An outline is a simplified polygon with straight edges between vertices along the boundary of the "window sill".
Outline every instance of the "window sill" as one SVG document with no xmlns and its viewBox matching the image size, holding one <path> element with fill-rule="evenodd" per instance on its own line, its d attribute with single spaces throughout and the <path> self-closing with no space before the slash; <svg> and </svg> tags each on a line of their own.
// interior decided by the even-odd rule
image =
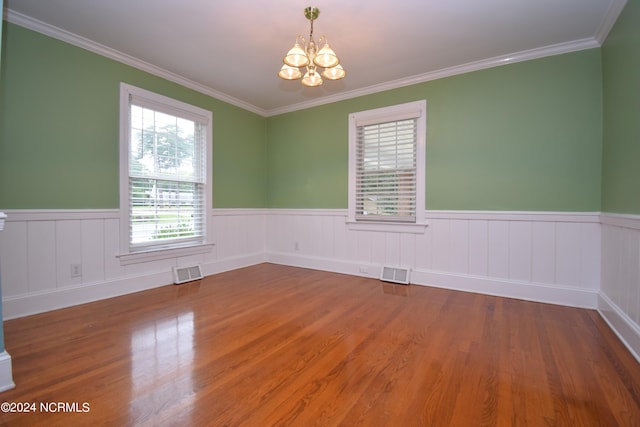
<svg viewBox="0 0 640 427">
<path fill-rule="evenodd" d="M 375 222 L 353 221 L 347 221 L 347 228 L 351 231 L 365 231 L 388 232 L 402 233 L 419 234 L 424 234 L 429 224 L 427 222 L 421 223 L 395 223 Z"/>
<path fill-rule="evenodd" d="M 215 244 L 211 243 L 209 244 L 201 244 L 184 247 L 159 249 L 137 252 L 121 254 L 117 255 L 120 261 L 120 265 L 123 266 L 166 259 L 194 255 L 201 254 L 210 252 Z"/>
</svg>

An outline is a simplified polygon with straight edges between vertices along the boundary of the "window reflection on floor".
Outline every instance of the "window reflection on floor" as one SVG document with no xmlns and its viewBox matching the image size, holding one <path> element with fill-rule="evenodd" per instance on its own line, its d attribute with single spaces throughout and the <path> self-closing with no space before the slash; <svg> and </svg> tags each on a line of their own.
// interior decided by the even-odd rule
<svg viewBox="0 0 640 427">
<path fill-rule="evenodd" d="M 410 295 L 411 289 L 409 285 L 394 284 L 388 283 L 381 283 L 382 292 L 386 294 L 402 296 L 406 296 Z"/>
<path fill-rule="evenodd" d="M 180 414 L 167 413 L 166 417 L 174 419 L 178 416 L 188 423 L 189 409 L 195 399 L 193 386 L 194 336 L 194 312 L 187 312 L 172 318 L 159 320 L 135 331 L 131 338 L 131 367 L 132 395 L 130 407 L 130 419 L 135 420 L 143 420 L 152 415 L 157 416 L 159 408 L 163 408 L 167 411 L 176 410 L 176 406 L 180 408 Z"/>
</svg>

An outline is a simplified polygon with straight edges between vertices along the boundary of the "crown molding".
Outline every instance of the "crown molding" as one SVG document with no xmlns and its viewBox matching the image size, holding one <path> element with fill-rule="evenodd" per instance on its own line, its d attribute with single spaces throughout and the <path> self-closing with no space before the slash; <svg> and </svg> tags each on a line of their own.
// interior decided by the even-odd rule
<svg viewBox="0 0 640 427">
<path fill-rule="evenodd" d="M 9 22 L 43 34 L 95 53 L 152 74 L 214 98 L 262 116 L 269 117 L 306 109 L 398 88 L 504 65 L 600 47 L 606 38 L 626 4 L 628 0 L 614 0 L 609 8 L 594 37 L 508 54 L 433 71 L 324 97 L 318 99 L 266 110 L 164 69 L 67 31 L 61 29 L 7 8 L 5 12 L 5 19 Z"/>
<path fill-rule="evenodd" d="M 269 113 L 265 110 L 216 90 L 159 67 L 136 58 L 88 39 L 38 20 L 7 8 L 3 17 L 9 22 L 92 52 L 154 75 L 222 101 L 265 117 Z"/>
<path fill-rule="evenodd" d="M 309 108 L 371 94 L 439 79 L 509 64 L 578 51 L 600 47 L 600 43 L 594 38 L 588 38 L 570 42 L 562 43 L 482 60 L 442 69 L 388 82 L 317 99 L 287 106 L 268 110 L 267 116 L 273 116 Z"/>
<path fill-rule="evenodd" d="M 627 3 L 627 0 L 613 0 L 610 5 L 597 30 L 596 31 L 595 38 L 601 46 L 606 39 Z"/>
</svg>

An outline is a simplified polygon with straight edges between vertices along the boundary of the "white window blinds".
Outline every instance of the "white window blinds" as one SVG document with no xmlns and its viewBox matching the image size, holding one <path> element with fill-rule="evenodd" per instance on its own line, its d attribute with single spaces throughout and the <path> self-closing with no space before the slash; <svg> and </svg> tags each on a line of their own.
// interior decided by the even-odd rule
<svg viewBox="0 0 640 427">
<path fill-rule="evenodd" d="M 356 147 L 356 177 L 355 214 L 356 220 L 415 222 L 416 218 L 417 142 L 417 118 L 357 126 Z"/>
<path fill-rule="evenodd" d="M 135 95 L 130 95 L 129 138 L 129 247 L 132 252 L 159 248 L 172 247 L 201 243 L 205 240 L 206 211 L 205 207 L 206 169 L 206 138 L 207 126 L 206 119 Z"/>
<path fill-rule="evenodd" d="M 348 212 L 347 223 L 355 230 L 400 230 L 404 232 L 421 232 L 426 224 L 425 217 L 426 159 L 426 99 L 353 113 L 349 114 L 349 157 Z"/>
</svg>

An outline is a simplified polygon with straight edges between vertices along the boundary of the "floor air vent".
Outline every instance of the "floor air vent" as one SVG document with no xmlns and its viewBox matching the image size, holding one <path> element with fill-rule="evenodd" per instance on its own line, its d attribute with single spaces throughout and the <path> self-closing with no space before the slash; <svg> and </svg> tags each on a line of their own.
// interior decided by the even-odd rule
<svg viewBox="0 0 640 427">
<path fill-rule="evenodd" d="M 174 283 L 179 284 L 191 281 L 198 280 L 203 278 L 199 264 L 194 266 L 184 267 L 173 267 Z"/>
<path fill-rule="evenodd" d="M 380 280 L 390 282 L 404 284 L 409 284 L 409 269 L 403 268 L 397 268 L 393 267 L 383 266 L 381 275 Z"/>
</svg>

